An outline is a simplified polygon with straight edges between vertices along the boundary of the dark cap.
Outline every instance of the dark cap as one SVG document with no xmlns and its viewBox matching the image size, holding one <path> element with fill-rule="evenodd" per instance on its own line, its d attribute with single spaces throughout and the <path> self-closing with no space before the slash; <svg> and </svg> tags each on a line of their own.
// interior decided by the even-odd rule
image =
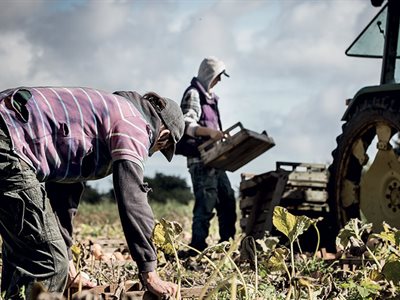
<svg viewBox="0 0 400 300">
<path fill-rule="evenodd" d="M 173 142 L 169 147 L 160 150 L 167 159 L 170 162 L 175 152 L 176 144 L 181 138 L 183 136 L 185 125 L 184 121 L 183 114 L 179 105 L 174 101 L 170 99 L 162 97 L 153 92 L 150 92 L 142 96 L 150 102 L 155 109 L 165 125 L 170 132 L 170 135 Z"/>
</svg>

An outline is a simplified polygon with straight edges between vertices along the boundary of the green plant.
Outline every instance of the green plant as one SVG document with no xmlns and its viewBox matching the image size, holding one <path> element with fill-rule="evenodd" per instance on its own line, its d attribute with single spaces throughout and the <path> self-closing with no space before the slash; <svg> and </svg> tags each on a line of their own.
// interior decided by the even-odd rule
<svg viewBox="0 0 400 300">
<path fill-rule="evenodd" d="M 291 274 L 289 271 L 288 274 L 290 285 L 289 291 L 287 299 L 290 299 L 292 289 L 296 294 L 296 290 L 293 289 L 293 285 L 297 285 L 295 281 L 293 281 L 297 275 L 296 272 L 294 254 L 294 243 L 298 238 L 302 234 L 311 226 L 309 225 L 316 224 L 317 220 L 310 219 L 306 216 L 296 216 L 292 214 L 284 207 L 276 206 L 273 213 L 273 223 L 276 228 L 286 236 L 289 240 L 290 247 L 291 267 Z M 299 280 L 300 284 L 307 287 L 309 294 L 311 293 L 309 286 L 305 280 Z M 318 231 L 317 227 L 315 226 L 316 230 Z M 317 246 L 317 248 L 319 244 L 319 240 Z"/>
<path fill-rule="evenodd" d="M 354 252 L 360 252 L 361 255 L 366 249 L 369 254 L 374 260 L 378 268 L 378 272 L 382 270 L 381 264 L 378 260 L 367 244 L 364 243 L 363 239 L 363 235 L 368 234 L 372 229 L 372 223 L 367 224 L 363 223 L 360 219 L 351 219 L 345 226 L 345 227 L 340 230 L 338 235 L 336 239 L 336 244 L 340 246 L 345 249 L 349 248 L 351 250 L 352 248 Z"/>
<path fill-rule="evenodd" d="M 163 259 L 158 265 L 158 272 L 162 278 L 178 283 L 182 289 L 201 287 L 196 296 L 188 299 L 216 299 L 220 300 L 241 299 L 253 300 L 314 299 L 322 300 L 395 299 L 400 296 L 400 232 L 384 223 L 382 232 L 371 234 L 369 226 L 357 220 L 351 221 L 338 236 L 339 245 L 344 249 L 343 258 L 350 256 L 350 248 L 357 244 L 359 249 L 363 250 L 359 257 L 360 264 L 346 270 L 340 260 L 328 261 L 320 259 L 315 253 L 295 253 L 292 245 L 304 237 L 303 233 L 316 225 L 318 221 L 300 216 L 291 215 L 283 208 L 277 208 L 274 217 L 274 225 L 288 238 L 292 246 L 279 244 L 277 237 L 267 236 L 257 240 L 251 237 L 244 238 L 238 233 L 234 240 L 217 244 L 217 237 L 210 240 L 210 246 L 196 257 L 183 261 L 177 258 L 176 251 L 188 246 L 184 241 L 188 235 L 186 231 L 190 226 L 191 205 L 183 205 L 178 202 L 156 203 L 152 204 L 155 215 L 160 218 L 155 233 L 161 228 L 155 241 Z M 129 261 L 116 268 L 111 263 L 100 262 L 82 265 L 83 271 L 88 273 L 101 284 L 119 283 L 137 277 L 137 269 L 134 261 Z M 97 225 L 86 225 L 94 233 L 101 236 L 108 235 L 112 238 L 118 230 L 110 230 L 117 227 L 112 223 L 103 226 Z M 249 252 L 248 260 L 240 261 L 239 255 L 245 247 Z M 84 232 L 87 239 L 90 230 L 77 230 L 79 234 Z M 76 240 L 81 240 L 82 236 L 77 235 Z M 370 251 L 375 256 L 376 262 L 372 257 Z M 315 249 L 318 250 L 318 240 Z M 376 261 L 381 265 L 380 270 Z"/>
</svg>

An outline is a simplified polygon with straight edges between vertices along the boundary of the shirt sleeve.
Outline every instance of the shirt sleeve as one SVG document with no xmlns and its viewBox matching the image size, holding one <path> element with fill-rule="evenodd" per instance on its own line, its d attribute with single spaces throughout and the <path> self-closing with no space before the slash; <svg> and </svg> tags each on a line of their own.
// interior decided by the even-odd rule
<svg viewBox="0 0 400 300">
<path fill-rule="evenodd" d="M 181 106 L 184 117 L 185 125 L 185 133 L 190 136 L 195 137 L 195 133 L 198 126 L 199 127 L 198 121 L 200 120 L 201 114 L 200 95 L 196 89 L 192 88 L 192 89 L 188 90 L 184 96 Z"/>
<path fill-rule="evenodd" d="M 135 163 L 144 169 L 144 163 L 147 158 L 150 145 L 149 133 L 150 129 L 146 122 L 139 116 L 128 117 L 122 118 L 114 122 L 112 128 L 109 139 L 110 139 L 109 143 L 111 155 L 113 161 L 124 160 L 128 160 Z"/>
<path fill-rule="evenodd" d="M 156 251 L 151 239 L 154 226 L 154 218 L 152 210 L 148 202 L 147 194 L 150 189 L 143 181 L 143 172 L 141 167 L 131 161 L 123 160 L 114 161 L 113 168 L 113 181 L 115 194 L 118 205 L 121 222 L 130 252 L 137 264 L 140 272 L 147 272 L 155 270 L 157 260 Z"/>
</svg>

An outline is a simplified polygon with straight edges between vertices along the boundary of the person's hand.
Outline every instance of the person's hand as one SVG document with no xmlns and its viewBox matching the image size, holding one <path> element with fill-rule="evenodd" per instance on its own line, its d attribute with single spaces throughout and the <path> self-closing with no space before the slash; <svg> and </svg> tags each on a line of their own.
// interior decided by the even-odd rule
<svg viewBox="0 0 400 300">
<path fill-rule="evenodd" d="M 222 131 L 216 130 L 209 128 L 210 129 L 209 134 L 209 135 L 211 139 L 217 141 L 215 140 L 219 140 L 223 138 L 224 137 L 224 133 Z"/>
<path fill-rule="evenodd" d="M 156 272 L 157 271 L 154 271 L 150 272 L 141 272 L 142 282 L 149 291 L 154 294 L 160 299 L 170 299 L 168 298 L 172 296 L 175 299 L 178 290 L 178 286 L 175 284 L 171 282 L 164 281 L 160 278 Z"/>
<path fill-rule="evenodd" d="M 96 283 L 91 281 L 89 275 L 81 271 L 78 273 L 75 267 L 73 260 L 70 260 L 69 263 L 68 279 L 67 284 L 67 288 L 79 288 L 80 285 L 83 289 L 88 289 L 92 288 L 96 286 Z"/>
</svg>

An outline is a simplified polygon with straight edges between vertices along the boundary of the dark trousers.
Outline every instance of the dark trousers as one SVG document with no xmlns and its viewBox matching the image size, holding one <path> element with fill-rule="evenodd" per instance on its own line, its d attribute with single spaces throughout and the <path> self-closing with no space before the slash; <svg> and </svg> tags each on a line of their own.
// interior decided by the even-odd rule
<svg viewBox="0 0 400 300">
<path fill-rule="evenodd" d="M 46 289 L 50 292 L 63 292 L 67 281 L 68 267 L 67 249 L 58 227 L 56 219 L 43 186 L 37 179 L 34 171 L 11 151 L 11 142 L 4 124 L 0 118 L 0 233 L 3 241 L 2 248 L 2 265 L 1 293 L 5 293 L 4 299 L 31 299 L 31 290 L 35 282 L 39 282 Z"/>
<path fill-rule="evenodd" d="M 46 182 L 45 186 L 47 194 L 54 212 L 55 212 L 59 227 L 63 238 L 66 244 L 68 252 L 68 256 L 69 260 L 73 259 L 71 248 L 74 242 L 73 239 L 73 224 L 84 189 L 84 182 L 68 183 Z"/>
<path fill-rule="evenodd" d="M 233 238 L 235 233 L 236 211 L 236 203 L 233 189 L 232 189 L 228 178 L 225 171 L 207 167 L 200 163 L 194 163 L 189 166 L 195 198 L 195 203 L 193 211 L 192 236 L 191 246 L 199 250 L 204 250 L 207 246 L 206 239 L 209 233 L 210 222 L 214 215 L 214 208 L 217 214 L 219 227 L 220 242 L 229 240 L 229 238 Z"/>
</svg>

